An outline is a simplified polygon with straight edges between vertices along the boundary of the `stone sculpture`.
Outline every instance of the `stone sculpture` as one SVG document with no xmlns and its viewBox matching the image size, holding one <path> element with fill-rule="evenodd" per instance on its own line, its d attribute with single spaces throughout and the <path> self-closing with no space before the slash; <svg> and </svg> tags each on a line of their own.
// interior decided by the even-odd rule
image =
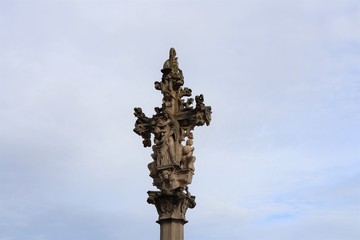
<svg viewBox="0 0 360 240">
<path fill-rule="evenodd" d="M 155 89 L 160 91 L 163 96 L 161 107 L 154 107 L 155 113 L 152 117 L 147 117 L 139 107 L 134 109 L 134 114 L 137 119 L 135 123 L 134 132 L 142 137 L 144 147 L 152 147 L 153 152 L 151 156 L 153 160 L 148 166 L 154 184 L 160 191 L 148 191 L 149 197 L 148 202 L 156 205 L 159 215 L 159 220 L 166 218 L 182 219 L 185 223 L 185 212 L 188 207 L 195 207 L 195 197 L 191 196 L 187 190 L 195 170 L 194 165 L 195 160 L 193 142 L 193 131 L 196 126 L 209 125 L 211 120 L 211 107 L 204 104 L 204 99 L 203 95 L 195 96 L 195 105 L 193 105 L 194 99 L 191 98 L 192 92 L 191 88 L 183 87 L 184 79 L 182 71 L 179 67 L 175 49 L 171 47 L 168 61 L 166 60 L 161 71 L 163 73 L 161 80 L 154 83 Z"/>
<path fill-rule="evenodd" d="M 193 155 L 194 147 L 192 147 L 193 139 L 193 130 L 195 126 L 209 125 L 211 120 L 211 107 L 204 104 L 204 97 L 201 95 L 195 97 L 196 107 L 193 106 L 194 99 L 190 97 L 192 93 L 191 89 L 187 88 L 183 88 L 184 80 L 183 74 L 178 65 L 175 48 L 171 48 L 169 59 L 165 61 L 162 71 L 163 74 L 161 82 L 155 82 L 155 89 L 160 90 L 163 96 L 162 102 L 162 106 L 154 108 L 156 113 L 150 118 L 143 113 L 142 109 L 138 107 L 134 109 L 134 114 L 137 118 L 135 125 L 134 132 L 142 137 L 144 147 L 149 147 L 153 144 L 153 153 L 152 155 L 153 161 L 149 165 L 150 175 L 154 180 L 154 184 L 159 190 L 171 193 L 179 189 L 184 190 L 187 185 L 191 183 L 192 176 L 194 171 L 194 164 L 195 158 Z M 151 142 L 151 135 L 153 135 L 153 143 Z M 166 179 L 174 179 L 170 182 Z M 186 99 L 182 98 L 189 97 Z"/>
</svg>

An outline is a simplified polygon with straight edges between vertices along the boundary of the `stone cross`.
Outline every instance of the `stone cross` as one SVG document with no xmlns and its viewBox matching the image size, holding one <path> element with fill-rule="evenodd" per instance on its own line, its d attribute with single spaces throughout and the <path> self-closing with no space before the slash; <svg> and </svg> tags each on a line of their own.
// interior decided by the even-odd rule
<svg viewBox="0 0 360 240">
<path fill-rule="evenodd" d="M 159 217 L 158 222 L 160 225 L 160 240 L 183 240 L 184 236 L 183 225 L 187 222 L 185 216 L 187 209 L 195 207 L 195 197 L 191 195 L 188 190 L 188 186 L 191 182 L 195 170 L 194 165 L 195 160 L 193 142 L 193 130 L 196 126 L 209 125 L 211 120 L 211 107 L 204 104 L 204 99 L 203 95 L 195 96 L 195 107 L 193 98 L 191 98 L 192 92 L 191 88 L 183 87 L 184 79 L 182 71 L 179 67 L 175 49 L 171 47 L 168 61 L 166 60 L 161 71 L 163 74 L 161 80 L 154 83 L 155 89 L 160 91 L 163 96 L 161 107 L 154 107 L 155 114 L 150 118 L 143 113 L 142 109 L 138 107 L 134 109 L 136 118 L 134 132 L 142 137 L 144 147 L 152 147 L 153 152 L 151 156 L 153 160 L 148 166 L 153 183 L 160 191 L 148 191 L 148 203 L 155 204 Z"/>
</svg>

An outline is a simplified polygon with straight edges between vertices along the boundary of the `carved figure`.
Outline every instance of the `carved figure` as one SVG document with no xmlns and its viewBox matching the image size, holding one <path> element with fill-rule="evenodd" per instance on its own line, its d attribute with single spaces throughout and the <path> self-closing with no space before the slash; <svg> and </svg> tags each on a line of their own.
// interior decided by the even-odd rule
<svg viewBox="0 0 360 240">
<path fill-rule="evenodd" d="M 181 162 L 182 164 L 181 163 L 182 168 L 186 169 L 190 169 L 193 171 L 195 170 L 194 165 L 195 159 L 196 159 L 193 155 L 194 147 L 192 147 L 193 142 L 192 139 L 188 139 L 186 142 L 186 144 L 183 148 L 182 154 L 183 154 Z"/>
<path fill-rule="evenodd" d="M 171 70 L 174 69 L 178 67 L 177 57 L 176 56 L 176 52 L 174 48 L 171 48 L 169 54 L 169 59 L 164 62 L 163 69 L 167 69 Z"/>
</svg>

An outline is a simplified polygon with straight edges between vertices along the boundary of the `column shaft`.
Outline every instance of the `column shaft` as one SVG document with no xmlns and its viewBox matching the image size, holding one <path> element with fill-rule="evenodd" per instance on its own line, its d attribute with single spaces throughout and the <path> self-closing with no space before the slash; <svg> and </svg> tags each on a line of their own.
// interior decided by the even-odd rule
<svg viewBox="0 0 360 240">
<path fill-rule="evenodd" d="M 184 221 L 172 220 L 171 219 L 167 220 L 158 222 L 160 225 L 160 240 L 184 240 Z"/>
</svg>

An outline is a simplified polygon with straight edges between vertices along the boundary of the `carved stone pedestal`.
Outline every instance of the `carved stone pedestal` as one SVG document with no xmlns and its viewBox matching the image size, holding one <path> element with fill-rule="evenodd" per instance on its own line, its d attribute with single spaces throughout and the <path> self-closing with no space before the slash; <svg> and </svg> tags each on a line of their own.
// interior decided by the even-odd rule
<svg viewBox="0 0 360 240">
<path fill-rule="evenodd" d="M 148 191 L 148 203 L 155 205 L 159 216 L 157 223 L 161 224 L 160 225 L 160 240 L 184 240 L 184 226 L 187 222 L 185 216 L 186 212 L 188 208 L 194 208 L 196 204 L 195 201 L 195 197 L 190 195 L 189 193 L 179 192 L 170 195 L 164 194 L 159 191 Z"/>
</svg>

